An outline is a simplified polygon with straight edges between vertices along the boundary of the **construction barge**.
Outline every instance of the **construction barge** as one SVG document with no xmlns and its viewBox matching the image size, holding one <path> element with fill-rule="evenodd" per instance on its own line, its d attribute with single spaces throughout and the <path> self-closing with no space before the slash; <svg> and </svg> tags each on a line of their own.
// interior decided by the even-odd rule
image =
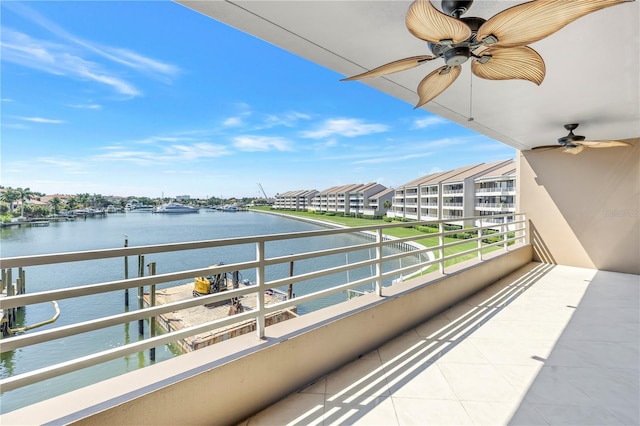
<svg viewBox="0 0 640 426">
<path fill-rule="evenodd" d="M 162 314 L 156 317 L 156 324 L 167 333 L 198 325 L 246 311 L 255 310 L 257 305 L 257 294 L 251 294 L 244 296 L 231 298 L 226 300 Z M 240 282 L 237 272 L 213 275 L 208 277 L 197 277 L 191 282 L 160 290 L 155 291 L 155 307 L 195 297 L 222 292 L 232 288 L 237 288 L 241 285 L 253 285 L 247 281 Z M 175 344 L 184 352 L 189 352 L 235 337 L 252 332 L 256 330 L 256 319 L 247 319 L 237 323 L 215 329 L 178 340 Z M 265 325 L 269 326 L 296 317 L 296 307 L 289 308 L 276 311 L 265 316 Z M 275 289 L 270 289 L 265 292 L 265 305 L 276 303 L 287 299 L 287 293 Z M 145 307 L 151 306 L 151 297 L 149 293 L 145 293 L 143 299 Z"/>
</svg>

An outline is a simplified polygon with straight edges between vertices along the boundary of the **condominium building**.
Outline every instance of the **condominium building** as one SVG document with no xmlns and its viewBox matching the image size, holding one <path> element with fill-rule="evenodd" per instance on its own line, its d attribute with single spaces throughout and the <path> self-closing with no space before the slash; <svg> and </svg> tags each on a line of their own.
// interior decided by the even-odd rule
<svg viewBox="0 0 640 426">
<path fill-rule="evenodd" d="M 276 195 L 273 207 L 277 209 L 307 211 L 311 206 L 312 199 L 319 193 L 314 189 L 312 190 L 295 190 Z"/>
<path fill-rule="evenodd" d="M 395 190 L 392 209 L 386 214 L 390 217 L 413 220 L 452 219 L 455 223 L 456 219 L 481 215 L 475 210 L 480 201 L 476 199 L 479 188 L 488 189 L 502 185 L 506 187 L 514 188 L 515 176 L 515 163 L 512 159 L 490 163 L 483 163 L 461 167 L 453 170 L 427 175 L 406 184 Z M 500 195 L 488 192 L 493 198 L 482 198 L 482 203 L 486 199 L 488 204 L 498 204 L 502 203 Z M 504 197 L 505 209 L 507 204 L 514 205 L 513 193 L 510 199 Z M 496 214 L 504 210 L 496 208 Z M 491 211 L 487 212 L 481 214 L 493 214 Z"/>
<path fill-rule="evenodd" d="M 385 201 L 391 201 L 392 195 L 392 191 L 383 185 L 376 183 L 368 183 L 364 184 L 352 184 L 340 186 L 334 186 L 319 192 L 313 199 L 311 209 L 318 212 L 330 212 L 341 213 L 345 215 L 368 215 L 375 216 L 384 214 L 385 206 L 384 208 Z"/>
<path fill-rule="evenodd" d="M 491 216 L 497 214 L 502 214 L 511 212 L 516 213 L 516 166 L 514 162 L 503 166 L 475 179 L 475 211 L 474 216 Z M 488 218 L 485 222 L 502 222 L 502 219 L 494 219 Z"/>
</svg>

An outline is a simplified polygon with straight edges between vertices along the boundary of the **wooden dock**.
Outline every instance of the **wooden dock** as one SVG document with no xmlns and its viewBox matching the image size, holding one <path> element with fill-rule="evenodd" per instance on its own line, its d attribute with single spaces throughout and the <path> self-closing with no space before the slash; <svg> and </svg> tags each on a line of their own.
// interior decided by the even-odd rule
<svg viewBox="0 0 640 426">
<path fill-rule="evenodd" d="M 212 321 L 229 316 L 231 307 L 231 299 L 222 304 L 215 306 L 199 306 L 164 314 L 156 318 L 157 324 L 166 332 L 174 331 Z M 249 319 L 227 326 L 179 340 L 176 344 L 185 352 L 189 352 L 256 330 L 256 321 Z M 182 285 L 156 291 L 156 306 L 193 298 L 194 283 L 190 282 Z M 268 326 L 297 316 L 295 307 L 275 312 L 266 316 L 264 323 Z M 256 294 L 241 297 L 240 301 L 245 311 L 256 309 Z M 272 292 L 266 292 L 265 297 L 265 303 L 270 304 L 281 300 Z M 150 293 L 144 293 L 144 303 L 146 307 L 150 306 Z"/>
</svg>

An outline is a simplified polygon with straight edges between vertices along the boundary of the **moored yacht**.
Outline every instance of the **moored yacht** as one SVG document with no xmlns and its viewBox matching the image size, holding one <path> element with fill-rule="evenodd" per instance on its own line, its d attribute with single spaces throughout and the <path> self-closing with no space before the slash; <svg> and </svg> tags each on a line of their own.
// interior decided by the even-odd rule
<svg viewBox="0 0 640 426">
<path fill-rule="evenodd" d="M 152 212 L 157 213 L 167 213 L 171 214 L 188 213 L 198 213 L 198 209 L 176 202 L 164 203 Z"/>
</svg>

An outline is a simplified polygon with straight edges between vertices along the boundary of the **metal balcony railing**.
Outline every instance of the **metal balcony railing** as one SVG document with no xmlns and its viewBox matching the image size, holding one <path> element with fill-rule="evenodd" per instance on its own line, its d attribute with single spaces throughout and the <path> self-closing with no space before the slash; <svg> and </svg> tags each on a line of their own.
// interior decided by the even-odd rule
<svg viewBox="0 0 640 426">
<path fill-rule="evenodd" d="M 515 193 L 515 187 L 494 187 L 492 188 L 476 188 L 476 193 L 493 193 L 500 194 Z"/>
<path fill-rule="evenodd" d="M 334 229 L 166 244 L 4 258 L 0 259 L 3 278 L 12 275 L 11 271 L 18 269 L 20 274 L 32 267 L 80 262 L 96 262 L 106 259 L 120 258 L 216 248 L 237 249 L 243 245 L 254 246 L 254 257 L 249 261 L 84 285 L 41 292 L 12 295 L 0 298 L 0 309 L 6 310 L 38 304 L 132 289 L 148 288 L 151 295 L 156 285 L 194 279 L 196 277 L 255 269 L 256 282 L 252 284 L 221 292 L 46 329 L 2 338 L 1 353 L 6 353 L 46 342 L 63 342 L 67 337 L 142 320 L 153 321 L 162 314 L 209 304 L 247 295 L 255 295 L 256 307 L 246 312 L 154 336 L 73 359 L 0 379 L 0 392 L 6 392 L 68 373 L 155 348 L 189 337 L 247 320 L 256 321 L 256 339 L 265 337 L 265 317 L 272 313 L 363 285 L 374 284 L 376 294 L 382 297 L 384 293 L 383 280 L 420 273 L 431 265 L 437 265 L 442 273 L 445 269 L 445 262 L 474 253 L 481 261 L 484 250 L 495 247 L 507 250 L 510 243 L 525 242 L 526 223 L 524 213 L 511 213 L 507 215 L 493 215 L 490 220 L 503 220 L 503 227 L 492 225 L 492 243 L 486 243 L 487 217 L 455 218 L 477 226 L 464 228 L 464 233 L 475 237 L 445 243 L 445 237 L 462 232 L 458 230 L 445 231 L 445 220 L 395 223 L 371 226 Z M 334 235 L 356 235 L 361 239 L 361 243 L 322 250 L 296 253 L 284 256 L 266 256 L 265 244 L 287 240 L 324 238 Z M 363 278 L 344 282 L 337 277 L 333 286 L 304 295 L 267 304 L 265 300 L 266 291 L 288 285 L 303 286 L 313 279 L 343 273 L 356 270 L 369 270 L 371 274 Z M 337 254 L 348 259 L 349 253 L 370 249 L 375 255 L 366 260 L 343 264 L 270 280 L 266 279 L 270 268 L 285 268 L 292 262 L 316 259 Z M 427 248 L 413 242 L 420 236 L 393 238 L 384 235 L 384 230 L 437 224 L 438 232 L 427 235 L 438 238 L 439 244 Z M 475 241 L 473 248 L 445 256 L 445 249 Z M 389 269 L 390 262 L 412 256 L 416 261 L 410 264 Z M 429 251 L 436 256 L 426 256 Z"/>
</svg>

